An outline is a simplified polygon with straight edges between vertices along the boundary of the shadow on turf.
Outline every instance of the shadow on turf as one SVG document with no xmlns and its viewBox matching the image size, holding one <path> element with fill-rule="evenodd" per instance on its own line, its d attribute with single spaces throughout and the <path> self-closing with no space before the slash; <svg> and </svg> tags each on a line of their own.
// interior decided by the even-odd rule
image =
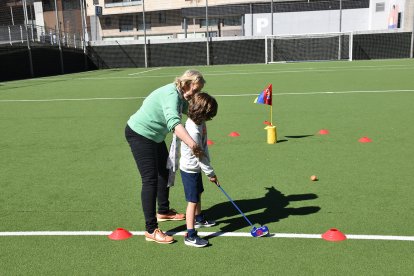
<svg viewBox="0 0 414 276">
<path fill-rule="evenodd" d="M 305 138 L 309 137 L 314 136 L 313 134 L 311 135 L 297 135 L 283 136 L 288 139 L 284 139 L 277 140 L 277 143 L 280 143 L 290 141 L 288 140 L 289 139 L 296 139 Z"/>
<path fill-rule="evenodd" d="M 301 135 L 287 136 L 283 136 L 287 138 L 297 139 L 311 137 L 315 135 L 312 134 L 310 135 Z"/>
<path fill-rule="evenodd" d="M 316 194 L 305 194 L 285 195 L 273 186 L 269 188 L 265 188 L 267 191 L 263 197 L 259 198 L 243 200 L 233 200 L 236 204 L 246 215 L 251 222 L 256 226 L 266 225 L 287 218 L 292 215 L 307 215 L 315 213 L 319 211 L 321 207 L 315 206 L 309 206 L 294 208 L 289 206 L 290 202 L 310 200 L 318 198 Z M 248 223 L 235 208 L 229 200 L 215 205 L 203 211 L 208 219 L 212 219 L 217 221 L 217 225 L 212 228 L 218 232 L 233 232 L 245 228 Z M 169 232 L 176 232 L 185 231 L 186 229 L 185 225 L 169 230 Z M 255 214 L 248 214 L 248 213 L 263 209 L 265 210 L 263 212 Z M 204 238 L 209 239 L 218 236 L 216 232 L 215 234 L 204 237 Z"/>
</svg>

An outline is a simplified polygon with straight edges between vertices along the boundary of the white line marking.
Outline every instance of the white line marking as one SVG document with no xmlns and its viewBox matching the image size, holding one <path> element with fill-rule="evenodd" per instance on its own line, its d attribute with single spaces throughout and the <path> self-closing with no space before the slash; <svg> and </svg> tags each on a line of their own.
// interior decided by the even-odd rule
<svg viewBox="0 0 414 276">
<path fill-rule="evenodd" d="M 153 69 L 144 71 L 135 73 L 127 74 L 131 76 L 133 75 L 137 75 L 142 74 L 153 71 L 162 69 L 160 68 L 155 68 Z"/>
<path fill-rule="evenodd" d="M 78 98 L 68 99 L 70 98 L 64 99 L 48 99 L 30 100 L 26 99 L 18 100 L 0 100 L 0 102 L 47 102 L 66 101 L 86 101 L 105 100 L 123 100 L 140 99 L 144 99 L 147 97 L 123 97 L 121 98 Z"/>
<path fill-rule="evenodd" d="M 223 71 L 215 70 L 214 73 L 209 73 L 207 72 L 202 75 L 209 76 L 213 76 L 218 75 L 222 76 L 226 75 L 243 74 L 262 74 L 285 73 L 290 73 L 313 72 L 335 72 L 343 70 L 349 71 L 360 70 L 383 70 L 388 69 L 393 70 L 408 69 L 414 69 L 413 65 L 394 65 L 385 65 L 381 66 L 371 65 L 362 66 L 342 67 L 336 66 L 321 68 L 314 67 L 298 68 L 293 68 L 290 70 L 281 70 L 277 69 L 264 71 L 253 71 L 243 70 Z M 141 78 L 153 78 L 174 77 L 178 76 L 173 74 L 167 73 L 162 73 L 153 77 L 152 75 L 146 76 L 124 77 L 108 77 L 110 76 L 102 77 L 66 77 L 68 78 L 60 77 L 46 77 L 30 79 L 24 81 L 57 81 L 61 80 L 65 81 L 70 80 L 98 80 L 121 79 L 132 79 L 136 77 Z M 163 69 L 161 66 L 160 68 L 156 68 L 146 71 L 128 74 L 129 75 L 136 75 L 152 71 L 154 70 Z M 269 65 L 260 64 L 264 67 L 269 67 Z M 88 73 L 80 73 L 84 75 Z M 17 82 L 15 81 L 9 81 L 12 82 Z M 288 66 L 290 64 L 285 64 Z"/>
<path fill-rule="evenodd" d="M 111 231 L 29 231 L 25 232 L 0 232 L 0 236 L 107 236 L 111 234 Z M 403 236 L 381 235 L 362 235 L 346 234 L 347 239 L 360 240 L 375 240 L 414 241 L 414 236 Z M 322 234 L 308 234 L 286 233 L 272 233 L 267 237 L 274 238 L 297 238 L 318 239 L 322 239 Z M 239 232 L 198 232 L 199 235 L 204 237 L 207 236 L 212 236 L 217 237 L 221 236 L 228 237 L 251 237 L 251 233 Z M 130 231 L 133 235 L 138 236 L 144 236 L 144 231 Z M 166 232 L 171 235 L 183 236 L 187 233 L 185 232 Z"/>
<path fill-rule="evenodd" d="M 274 93 L 273 96 L 278 96 L 301 95 L 306 95 L 329 94 L 340 94 L 363 93 L 393 93 L 410 92 L 414 92 L 413 88 L 406 90 L 369 90 L 365 91 L 361 90 L 351 91 L 332 91 L 310 92 L 288 92 Z M 27 99 L 15 100 L 11 99 L 7 100 L 0 100 L 0 104 L 2 102 L 47 102 L 70 101 L 84 101 L 107 100 L 129 100 L 140 99 L 144 99 L 147 97 L 130 97 L 110 98 L 106 97 L 107 98 L 77 98 L 69 99 L 71 98 L 63 99 L 45 99 L 31 100 Z M 216 97 L 256 97 L 260 92 L 253 94 L 239 94 L 235 95 L 227 94 L 218 94 L 212 95 Z"/>
<path fill-rule="evenodd" d="M 244 71 L 236 70 L 231 72 L 227 71 L 215 71 L 210 73 L 208 72 L 203 73 L 204 76 L 215 76 L 238 75 L 276 74 L 285 73 L 303 73 L 326 72 L 349 71 L 358 71 L 363 70 L 367 71 L 374 70 L 401 70 L 414 69 L 414 67 L 410 65 L 388 65 L 386 66 L 367 66 L 345 67 L 337 67 L 315 68 L 312 67 L 308 68 L 293 68 L 289 70 L 283 70 L 275 69 L 277 70 L 255 71 Z M 133 74 L 127 74 L 131 77 L 121 77 L 123 76 L 115 77 L 86 77 L 74 78 L 72 79 L 85 80 L 98 80 L 121 79 L 146 78 L 155 78 L 176 77 L 176 75 L 167 73 L 163 74 L 143 76 L 133 76 Z M 150 70 L 143 72 L 148 72 L 152 70 Z"/>
<path fill-rule="evenodd" d="M 319 91 L 311 92 L 313 91 L 307 92 L 289 92 L 273 93 L 273 96 L 297 95 L 306 95 L 327 94 L 341 94 L 362 93 L 388 93 L 409 92 L 414 92 L 414 89 L 409 89 L 407 90 L 369 90 L 363 91 L 365 90 L 345 91 Z M 234 97 L 253 96 L 257 96 L 260 92 L 253 94 L 240 94 L 236 95 L 226 94 L 213 95 L 213 96 L 218 97 Z"/>
<path fill-rule="evenodd" d="M 112 233 L 109 231 L 29 231 L 25 232 L 0 232 L 0 236 L 91 236 L 108 235 Z"/>
</svg>

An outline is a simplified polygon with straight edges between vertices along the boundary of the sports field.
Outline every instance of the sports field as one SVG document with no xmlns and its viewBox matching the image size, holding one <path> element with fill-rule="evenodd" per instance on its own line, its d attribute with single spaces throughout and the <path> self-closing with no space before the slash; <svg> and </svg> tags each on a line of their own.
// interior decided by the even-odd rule
<svg viewBox="0 0 414 276">
<path fill-rule="evenodd" d="M 202 236 L 208 236 L 211 246 L 200 249 L 185 246 L 183 241 L 184 222 L 165 222 L 160 224 L 161 229 L 175 234 L 177 242 L 169 246 L 146 242 L 143 237 L 144 223 L 140 199 L 140 179 L 124 135 L 125 122 L 139 107 L 146 96 L 157 87 L 171 82 L 187 68 L 181 67 L 167 68 L 115 69 L 29 80 L 0 83 L 0 275 L 235 275 L 412 275 L 414 271 L 414 141 L 414 60 L 389 60 L 385 61 L 334 62 L 198 67 L 208 81 L 204 90 L 216 97 L 219 104 L 218 116 L 208 123 L 209 139 L 215 143 L 209 148 L 213 166 L 223 187 L 254 224 L 269 226 L 270 237 L 254 238 L 249 235 L 251 228 L 219 189 L 204 178 L 203 208 L 209 218 L 218 220 L 217 226 L 200 230 Z M 273 122 L 277 127 L 278 144 L 266 144 L 265 120 L 270 121 L 270 106 L 254 104 L 254 99 L 269 84 L 273 84 Z M 186 206 L 180 177 L 170 195 L 171 207 L 183 212 Z M 349 237 L 340 243 L 323 240 L 321 234 L 335 227 Z M 109 240 L 107 236 L 116 228 L 124 228 L 134 233 L 132 238 L 120 241 Z M 359 143 L 360 137 L 369 137 L 373 142 Z M 310 175 L 317 175 L 320 181 L 310 181 Z M 330 132 L 326 135 L 317 134 L 322 128 Z M 239 132 L 239 137 L 228 136 L 232 132 Z"/>
</svg>

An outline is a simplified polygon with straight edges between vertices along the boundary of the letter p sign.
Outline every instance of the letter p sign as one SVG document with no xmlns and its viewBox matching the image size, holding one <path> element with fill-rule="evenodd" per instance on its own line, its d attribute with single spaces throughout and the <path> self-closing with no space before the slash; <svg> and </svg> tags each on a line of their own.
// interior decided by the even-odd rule
<svg viewBox="0 0 414 276">
<path fill-rule="evenodd" d="M 269 23 L 267 18 L 257 18 L 256 24 L 256 28 L 257 34 L 261 34 L 263 29 L 264 28 L 268 27 Z"/>
</svg>

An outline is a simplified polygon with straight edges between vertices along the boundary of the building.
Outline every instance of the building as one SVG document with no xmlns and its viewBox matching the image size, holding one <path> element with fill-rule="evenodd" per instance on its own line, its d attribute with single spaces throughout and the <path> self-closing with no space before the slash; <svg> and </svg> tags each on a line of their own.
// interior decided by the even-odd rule
<svg viewBox="0 0 414 276">
<path fill-rule="evenodd" d="M 87 14 L 91 21 L 91 40 L 142 40 L 144 36 L 148 39 L 165 39 L 205 37 L 208 24 L 208 35 L 212 37 L 245 36 L 262 36 L 272 34 L 291 34 L 362 31 L 409 31 L 413 30 L 414 0 L 313 0 L 270 1 L 256 0 L 179 0 L 175 1 L 167 0 L 148 1 L 142 0 L 86 0 Z"/>
<path fill-rule="evenodd" d="M 27 27 L 29 35 L 29 39 L 33 41 L 43 42 L 47 41 L 48 43 L 56 39 L 58 31 L 60 36 L 65 42 L 77 40 L 82 40 L 85 31 L 86 39 L 88 36 L 87 23 L 82 24 L 82 20 L 87 21 L 84 13 L 82 17 L 82 5 L 85 5 L 84 0 L 6 0 L 0 2 L 0 41 L 12 44 L 26 40 L 25 32 Z"/>
</svg>

